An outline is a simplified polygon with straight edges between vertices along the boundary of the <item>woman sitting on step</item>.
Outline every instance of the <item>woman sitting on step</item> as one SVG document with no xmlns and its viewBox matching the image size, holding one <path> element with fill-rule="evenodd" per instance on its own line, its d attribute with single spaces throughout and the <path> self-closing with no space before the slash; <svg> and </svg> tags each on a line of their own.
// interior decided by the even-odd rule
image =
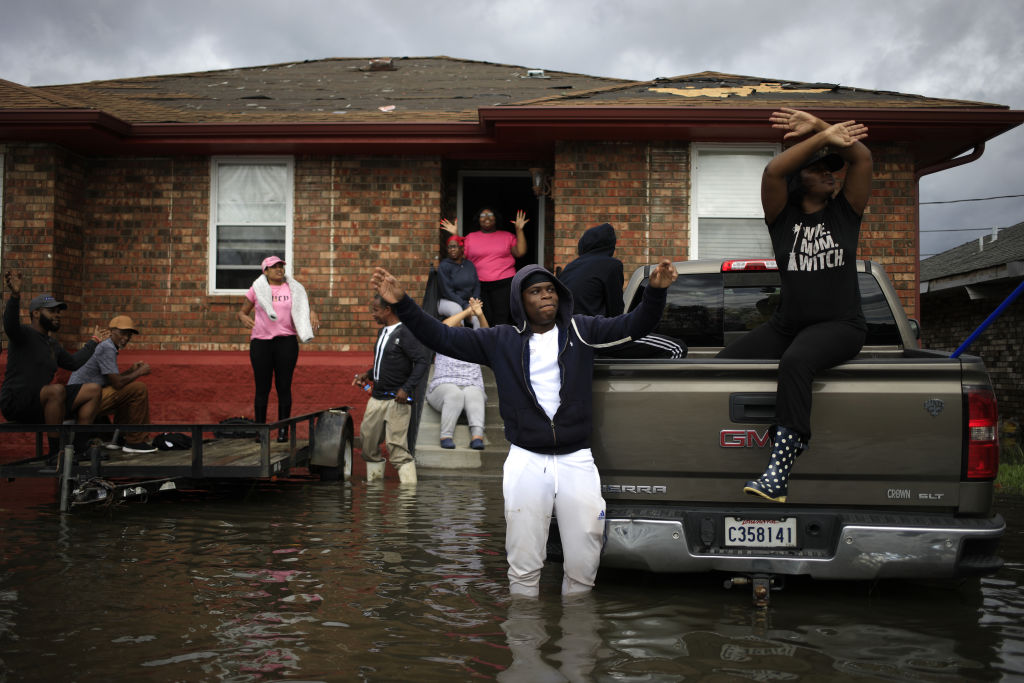
<svg viewBox="0 0 1024 683">
<path fill-rule="evenodd" d="M 435 357 L 433 378 L 427 389 L 426 400 L 435 409 L 441 413 L 440 430 L 440 447 L 447 449 L 455 449 L 454 432 L 459 415 L 465 410 L 471 436 L 470 447 L 477 450 L 484 449 L 484 423 L 486 398 L 480 365 L 455 359 L 439 353 Z M 451 327 L 459 326 L 468 317 L 475 316 L 483 328 L 488 327 L 480 299 L 470 298 L 468 307 L 459 313 L 447 318 L 442 322 Z"/>
</svg>

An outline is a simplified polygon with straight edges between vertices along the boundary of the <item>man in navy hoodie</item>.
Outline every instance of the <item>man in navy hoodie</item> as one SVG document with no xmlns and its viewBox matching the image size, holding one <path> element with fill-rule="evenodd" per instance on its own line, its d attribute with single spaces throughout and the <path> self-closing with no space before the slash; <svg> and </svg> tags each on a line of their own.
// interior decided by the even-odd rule
<svg viewBox="0 0 1024 683">
<path fill-rule="evenodd" d="M 600 490 L 600 480 L 591 452 L 592 416 L 592 374 L 595 349 L 631 341 L 649 333 L 659 321 L 665 305 L 667 287 L 678 277 L 672 262 L 663 260 L 653 270 L 641 304 L 628 314 L 612 318 L 573 315 L 573 297 L 567 288 L 545 269 L 537 265 L 526 266 L 512 279 L 510 301 L 513 324 L 484 329 L 450 328 L 420 310 L 395 277 L 382 268 L 376 268 L 371 281 L 385 302 L 393 303 L 396 315 L 426 347 L 454 358 L 491 367 L 495 376 L 506 439 L 512 444 L 504 466 L 503 488 L 510 587 L 511 594 L 537 597 L 552 512 L 556 513 L 564 553 L 562 595 L 588 592 L 594 584 L 604 539 L 605 505 Z"/>
</svg>

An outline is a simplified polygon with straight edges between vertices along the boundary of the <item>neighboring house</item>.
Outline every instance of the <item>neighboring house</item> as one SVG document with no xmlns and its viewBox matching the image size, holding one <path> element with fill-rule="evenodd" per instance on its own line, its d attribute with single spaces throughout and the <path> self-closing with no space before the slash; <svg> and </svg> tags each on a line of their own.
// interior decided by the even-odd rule
<svg viewBox="0 0 1024 683">
<path fill-rule="evenodd" d="M 955 351 L 1024 280 L 1024 222 L 938 254 L 921 262 L 921 320 L 923 345 L 928 348 Z M 983 357 L 993 381 L 1001 417 L 1019 422 L 1024 418 L 1024 351 L 1021 346 L 1024 327 L 1024 296 L 1020 296 L 963 352 Z"/>
<path fill-rule="evenodd" d="M 869 125 L 876 180 L 863 227 L 861 256 L 886 265 L 910 315 L 918 315 L 919 177 L 977 159 L 988 140 L 1024 122 L 1024 113 L 999 105 L 711 72 L 639 82 L 440 57 L 421 58 L 331 59 L 208 72 L 35 87 L 0 81 L 1 265 L 25 271 L 31 292 L 50 290 L 71 305 L 64 323 L 69 332 L 126 310 L 146 332 L 132 344 L 141 350 L 236 351 L 247 347 L 247 335 L 233 316 L 264 255 L 279 254 L 311 293 L 324 324 L 313 350 L 369 350 L 376 330 L 367 311 L 370 267 L 382 263 L 418 291 L 439 254 L 439 220 L 457 216 L 463 228 L 476 209 L 488 203 L 511 219 L 519 207 L 529 212 L 527 260 L 555 268 L 573 260 L 578 237 L 588 227 L 606 221 L 615 224 L 626 272 L 664 256 L 685 259 L 769 255 L 758 191 L 761 169 L 781 147 L 781 134 L 768 125 L 769 114 L 782 105 L 810 110 L 830 121 L 856 119 Z"/>
</svg>

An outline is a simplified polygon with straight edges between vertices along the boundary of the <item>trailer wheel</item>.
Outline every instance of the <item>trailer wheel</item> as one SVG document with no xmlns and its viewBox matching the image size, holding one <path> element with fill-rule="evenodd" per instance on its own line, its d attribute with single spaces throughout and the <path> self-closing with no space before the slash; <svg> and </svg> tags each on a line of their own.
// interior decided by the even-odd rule
<svg viewBox="0 0 1024 683">
<path fill-rule="evenodd" d="M 351 478 L 354 435 L 352 423 L 346 409 L 324 411 L 317 420 L 315 444 L 309 467 L 311 474 L 318 474 L 322 481 L 333 481 L 346 480 Z"/>
</svg>

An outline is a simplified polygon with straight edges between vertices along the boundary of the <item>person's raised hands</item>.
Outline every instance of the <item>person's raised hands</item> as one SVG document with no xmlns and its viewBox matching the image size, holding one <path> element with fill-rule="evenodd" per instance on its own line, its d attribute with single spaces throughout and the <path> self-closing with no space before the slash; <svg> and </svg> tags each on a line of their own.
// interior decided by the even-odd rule
<svg viewBox="0 0 1024 683">
<path fill-rule="evenodd" d="M 657 288 L 666 288 L 672 284 L 677 278 L 678 274 L 670 259 L 662 259 L 651 273 L 649 279 L 650 286 Z"/>
<path fill-rule="evenodd" d="M 827 140 L 827 144 L 833 147 L 846 148 L 868 136 L 868 129 L 866 125 L 851 120 L 830 126 L 823 132 Z"/>
<path fill-rule="evenodd" d="M 458 235 L 458 230 L 457 223 L 450 221 L 447 219 L 442 219 L 440 223 L 440 227 L 453 235 Z"/>
<path fill-rule="evenodd" d="M 517 231 L 521 231 L 529 221 L 524 210 L 518 210 L 516 214 L 516 218 L 511 221 L 514 225 Z"/>
<path fill-rule="evenodd" d="M 22 276 L 20 272 L 7 270 L 4 276 L 5 280 L 5 284 L 10 291 L 12 295 L 20 295 L 22 283 Z"/>
<path fill-rule="evenodd" d="M 384 301 L 390 304 L 396 303 L 404 297 L 405 291 L 396 278 L 382 267 L 376 267 L 371 278 L 371 283 Z"/>
<path fill-rule="evenodd" d="M 783 139 L 799 138 L 820 131 L 828 125 L 817 117 L 813 115 L 803 111 L 782 107 L 779 111 L 773 112 L 769 118 L 773 128 L 787 131 Z"/>
</svg>

